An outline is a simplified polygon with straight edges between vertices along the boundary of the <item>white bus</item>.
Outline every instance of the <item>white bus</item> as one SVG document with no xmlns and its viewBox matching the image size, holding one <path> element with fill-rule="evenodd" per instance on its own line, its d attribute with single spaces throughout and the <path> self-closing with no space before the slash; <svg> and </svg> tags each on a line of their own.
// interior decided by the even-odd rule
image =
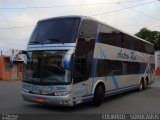
<svg viewBox="0 0 160 120">
<path fill-rule="evenodd" d="M 144 40 L 128 34 L 106 24 L 92 18 L 84 16 L 64 16 L 62 17 L 58 17 L 42 20 L 38 22 L 29 40 L 26 53 L 27 62 L 24 66 L 24 76 L 22 86 L 22 98 L 26 101 L 64 106 L 73 106 L 82 103 L 92 101 L 94 105 L 99 106 L 102 102 L 104 97 L 127 91 L 135 89 L 143 90 L 154 81 L 154 48 L 152 44 Z"/>
</svg>

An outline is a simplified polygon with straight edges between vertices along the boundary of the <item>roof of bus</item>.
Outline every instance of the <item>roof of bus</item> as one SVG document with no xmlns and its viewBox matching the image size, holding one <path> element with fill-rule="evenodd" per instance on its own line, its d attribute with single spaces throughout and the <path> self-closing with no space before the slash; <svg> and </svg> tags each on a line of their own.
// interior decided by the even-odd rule
<svg viewBox="0 0 160 120">
<path fill-rule="evenodd" d="M 87 19 L 93 20 L 102 24 L 106 25 L 119 31 L 133 37 L 145 42 L 150 44 L 153 45 L 153 44 L 143 39 L 136 36 L 129 34 L 131 33 L 124 32 L 124 31 L 117 28 L 113 26 L 108 24 L 105 22 L 103 22 L 94 18 L 89 16 L 77 15 L 70 15 L 66 16 L 61 16 L 49 18 L 41 20 L 39 20 L 39 22 L 42 21 L 55 19 L 59 19 L 72 18 L 78 18 L 82 20 Z"/>
</svg>

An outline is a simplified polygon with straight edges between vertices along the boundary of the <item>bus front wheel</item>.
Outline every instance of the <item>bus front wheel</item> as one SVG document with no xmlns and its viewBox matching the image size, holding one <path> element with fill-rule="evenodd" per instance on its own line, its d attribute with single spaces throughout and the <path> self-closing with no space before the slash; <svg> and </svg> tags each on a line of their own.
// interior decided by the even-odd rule
<svg viewBox="0 0 160 120">
<path fill-rule="evenodd" d="M 103 87 L 100 85 L 98 85 L 95 90 L 94 94 L 93 103 L 94 106 L 98 106 L 102 103 L 104 98 L 104 93 L 105 95 Z"/>
</svg>

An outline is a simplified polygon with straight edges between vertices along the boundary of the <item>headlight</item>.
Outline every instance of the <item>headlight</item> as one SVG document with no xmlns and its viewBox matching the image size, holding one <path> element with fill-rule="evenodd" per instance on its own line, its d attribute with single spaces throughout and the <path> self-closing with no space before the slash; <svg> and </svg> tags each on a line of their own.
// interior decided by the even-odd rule
<svg viewBox="0 0 160 120">
<path fill-rule="evenodd" d="M 27 89 L 25 89 L 27 88 L 22 88 L 22 91 L 27 92 L 31 91 Z"/>
<path fill-rule="evenodd" d="M 69 94 L 71 92 L 64 92 L 58 91 L 60 92 L 55 92 L 54 95 L 57 96 L 65 96 Z"/>
<path fill-rule="evenodd" d="M 43 93 L 41 94 L 48 95 L 50 94 L 51 96 L 51 94 L 57 96 L 64 96 L 69 94 L 71 92 L 68 92 L 64 91 L 66 92 L 62 91 L 56 91 L 58 92 L 45 90 L 41 92 Z"/>
</svg>

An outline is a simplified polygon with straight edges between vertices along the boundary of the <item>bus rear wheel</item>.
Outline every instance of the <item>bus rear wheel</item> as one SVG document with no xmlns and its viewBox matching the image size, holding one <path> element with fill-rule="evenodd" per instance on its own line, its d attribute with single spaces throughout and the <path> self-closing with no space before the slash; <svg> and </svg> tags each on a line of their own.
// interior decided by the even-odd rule
<svg viewBox="0 0 160 120">
<path fill-rule="evenodd" d="M 143 79 L 141 79 L 139 90 L 145 90 L 147 87 L 147 81 Z"/>
<path fill-rule="evenodd" d="M 147 87 L 147 82 L 148 81 L 144 80 L 143 89 L 144 91 Z"/>
<path fill-rule="evenodd" d="M 139 88 L 140 91 L 143 90 L 143 81 L 141 80 Z"/>
<path fill-rule="evenodd" d="M 104 93 L 105 95 L 104 91 L 105 92 L 102 86 L 100 85 L 98 85 L 95 90 L 94 94 L 93 103 L 94 106 L 98 106 L 102 103 L 104 99 Z"/>
</svg>

